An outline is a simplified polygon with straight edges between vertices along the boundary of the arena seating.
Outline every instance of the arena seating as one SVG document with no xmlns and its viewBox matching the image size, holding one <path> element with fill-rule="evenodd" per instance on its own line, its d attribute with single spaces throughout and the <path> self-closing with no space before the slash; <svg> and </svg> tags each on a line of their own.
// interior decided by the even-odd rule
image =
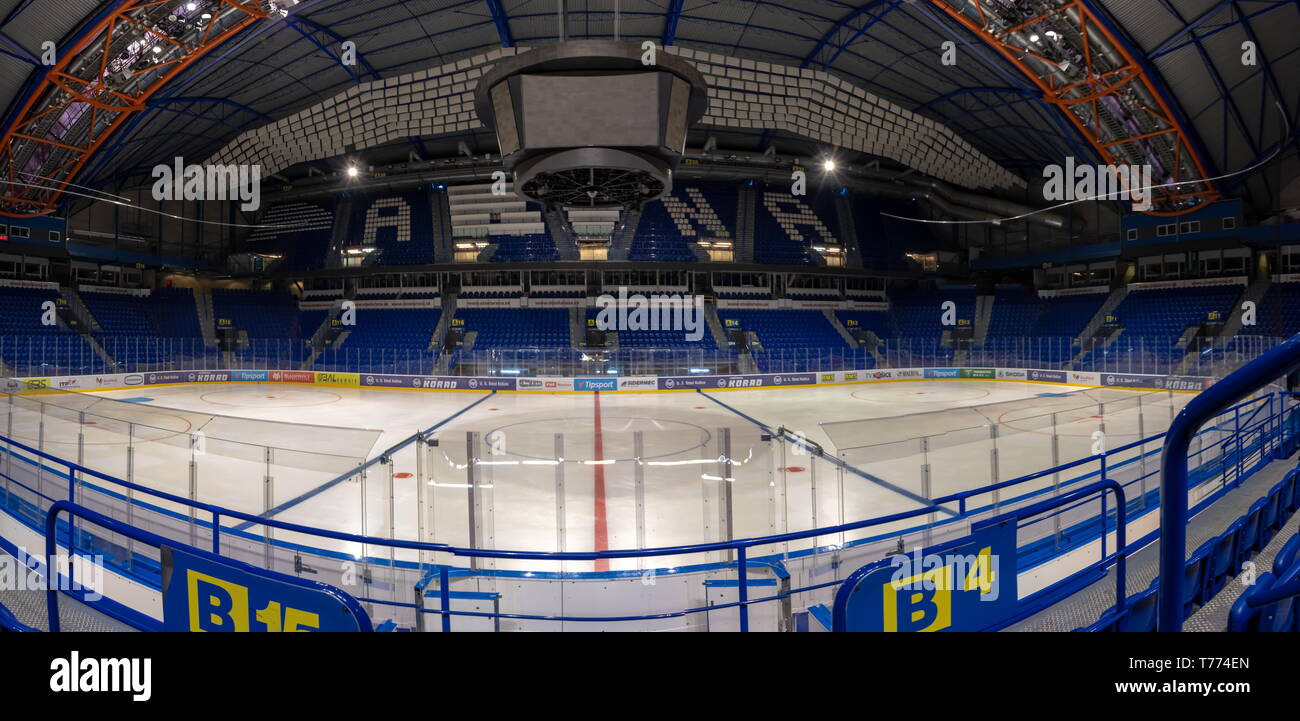
<svg viewBox="0 0 1300 721">
<path fill-rule="evenodd" d="M 1184 616 L 1188 617 L 1223 591 L 1245 564 L 1268 546 L 1300 507 L 1300 474 L 1293 470 L 1251 506 L 1244 516 L 1229 524 L 1222 533 L 1207 540 L 1193 551 L 1187 561 L 1183 599 Z M 1250 602 L 1278 585 L 1300 579 L 1300 534 L 1295 534 L 1278 549 L 1271 567 L 1264 567 L 1251 585 L 1235 599 L 1228 616 L 1227 632 L 1300 632 L 1300 600 L 1294 597 L 1252 608 Z M 1122 613 L 1109 607 L 1094 624 L 1075 631 L 1147 632 L 1156 630 L 1155 610 L 1160 589 L 1157 577 L 1147 589 L 1129 597 Z"/>
<path fill-rule="evenodd" d="M 372 262 L 376 265 L 414 265 L 432 263 L 435 259 L 434 255 L 431 200 L 427 187 L 407 191 L 369 194 L 359 194 L 352 200 L 352 210 L 348 228 L 349 236 L 363 245 L 375 247 L 379 251 Z"/>
<path fill-rule="evenodd" d="M 1295 332 L 1300 326 L 1300 282 L 1273 283 L 1257 305 L 1256 324 L 1252 326 L 1243 326 L 1237 335 L 1252 336 L 1285 337 Z"/>
<path fill-rule="evenodd" d="M 570 340 L 568 314 L 565 309 L 541 308 L 499 308 L 487 309 L 457 309 L 455 320 L 464 322 L 462 327 L 465 332 L 478 331 L 473 350 L 491 350 L 553 348 L 570 348 Z"/>
<path fill-rule="evenodd" d="M 812 245 L 840 244 L 833 197 L 829 192 L 815 196 L 792 196 L 788 189 L 768 187 L 757 192 L 755 225 L 754 256 L 756 262 L 787 265 L 814 265 Z"/>
<path fill-rule="evenodd" d="M 734 241 L 738 199 L 736 186 L 708 183 L 675 187 L 671 193 L 660 200 L 647 203 L 643 209 L 638 227 L 629 251 L 629 260 L 637 261 L 680 262 L 693 262 L 697 258 L 689 246 L 689 242 L 715 238 Z"/>
<path fill-rule="evenodd" d="M 619 349 L 691 349 L 709 351 L 717 351 L 717 345 L 707 324 L 703 328 L 703 337 L 697 341 L 691 341 L 686 338 L 686 332 L 681 330 L 618 330 Z M 587 321 L 595 321 L 600 311 L 594 308 L 588 308 L 586 314 Z"/>
<path fill-rule="evenodd" d="M 491 259 L 492 262 L 531 262 L 554 261 L 559 260 L 559 254 L 553 238 L 547 233 L 521 235 L 501 235 L 491 236 L 490 241 L 499 244 Z"/>
<path fill-rule="evenodd" d="M 433 333 L 439 322 L 441 311 L 437 309 L 365 309 L 358 312 L 358 323 L 350 328 L 350 333 L 344 343 L 343 349 L 349 352 L 365 349 L 381 349 L 424 350 L 431 345 Z"/>
<path fill-rule="evenodd" d="M 140 364 L 157 364 L 171 360 L 172 348 L 177 344 L 169 339 L 164 340 L 160 329 L 155 327 L 148 312 L 149 300 L 143 296 L 87 291 L 82 291 L 80 295 L 102 330 L 96 334 L 96 339 L 110 356 L 118 363 L 135 370 Z"/>
<path fill-rule="evenodd" d="M 1190 288 L 1132 290 L 1114 312 L 1124 330 L 1122 335 L 1107 347 L 1087 352 L 1080 366 L 1085 370 L 1108 369 L 1132 369 L 1143 372 L 1168 372 L 1184 355 L 1186 350 L 1175 345 L 1185 330 L 1206 321 L 1211 311 L 1218 311 L 1226 318 L 1242 290 L 1240 285 L 1225 284 Z"/>
<path fill-rule="evenodd" d="M 980 351 L 984 363 L 1009 365 L 1029 361 L 1037 361 L 1054 366 L 1070 360 L 1074 353 L 1073 342 L 1107 297 L 1105 293 L 1042 297 L 1033 289 L 1001 286 L 995 289 L 993 306 L 985 342 Z"/>
<path fill-rule="evenodd" d="M 859 329 L 872 332 L 882 340 L 896 337 L 898 333 L 897 329 L 889 312 L 885 311 L 850 310 L 839 310 L 834 312 L 841 323 L 852 333 L 854 329 Z"/>
<path fill-rule="evenodd" d="M 160 337 L 167 338 L 202 338 L 202 333 L 199 322 L 195 297 L 192 289 L 184 288 L 165 287 L 153 290 L 148 299 L 143 305 Z"/>
<path fill-rule="evenodd" d="M 936 291 L 922 289 L 891 292 L 891 307 L 898 330 L 897 341 L 890 344 L 890 352 L 897 355 L 900 362 L 912 365 L 939 364 L 951 362 L 953 349 L 942 345 L 943 331 L 952 329 L 942 325 L 942 302 L 951 301 L 956 304 L 956 321 L 965 321 L 973 325 L 975 315 L 976 293 L 973 288 L 942 288 Z"/>
<path fill-rule="evenodd" d="M 329 315 L 329 310 L 325 309 L 320 309 L 316 310 L 299 310 L 297 324 L 303 338 L 310 339 Z"/>
<path fill-rule="evenodd" d="M 762 350 L 751 350 L 759 369 L 768 372 L 792 372 L 822 369 L 833 369 L 843 362 L 844 355 L 851 347 L 819 310 L 784 310 L 719 309 L 719 318 L 730 328 L 738 327 L 747 332 L 753 332 Z"/>
<path fill-rule="evenodd" d="M 106 365 L 102 359 L 77 331 L 41 323 L 43 312 L 42 305 L 47 301 L 58 301 L 61 297 L 57 290 L 41 288 L 25 288 L 2 286 L 0 290 L 0 355 L 17 374 L 38 376 L 104 372 Z"/>
<path fill-rule="evenodd" d="M 297 299 L 286 293 L 241 289 L 218 289 L 212 291 L 215 316 L 218 321 L 230 320 L 234 328 L 246 332 L 249 338 L 300 338 L 302 334 L 298 325 Z"/>
<path fill-rule="evenodd" d="M 848 198 L 861 257 L 865 266 L 882 270 L 908 270 L 908 263 L 904 255 L 908 250 L 927 251 L 933 248 L 933 238 L 923 225 L 885 217 L 882 213 L 887 212 L 906 217 L 916 217 L 917 210 L 906 202 L 892 202 L 867 194 L 850 192 Z"/>
<path fill-rule="evenodd" d="M 334 222 L 334 207 L 311 202 L 286 202 L 272 204 L 260 218 L 258 224 L 264 226 L 279 226 L 255 228 L 248 238 L 249 250 L 255 252 L 280 254 L 284 257 L 276 270 L 291 271 L 313 269 L 323 267 Z"/>
</svg>

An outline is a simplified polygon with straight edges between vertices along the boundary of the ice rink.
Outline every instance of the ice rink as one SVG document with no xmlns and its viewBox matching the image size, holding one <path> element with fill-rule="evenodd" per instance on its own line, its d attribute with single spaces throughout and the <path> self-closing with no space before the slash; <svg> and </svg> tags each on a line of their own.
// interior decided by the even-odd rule
<svg viewBox="0 0 1300 721">
<path fill-rule="evenodd" d="M 1091 454 L 1098 442 L 1111 448 L 1163 430 L 1190 394 L 1146 393 L 1003 381 L 950 380 L 870 383 L 796 388 L 696 392 L 498 393 L 358 389 L 285 384 L 218 384 L 141 388 L 90 394 L 43 394 L 26 398 L 12 410 L 15 438 L 151 488 L 289 522 L 345 532 L 504 550 L 579 551 L 674 546 L 811 529 L 916 509 L 924 500 L 1013 478 Z M 918 525 L 915 520 L 784 545 L 784 550 L 839 543 Z M 274 538 L 360 555 L 387 555 L 351 544 L 277 531 Z M 413 443 L 360 474 L 357 466 L 414 433 L 429 430 L 436 444 Z M 1075 476 L 1039 478 L 1000 495 L 971 498 L 972 507 L 990 504 Z M 564 571 L 636 569 L 653 560 L 566 563 Z M 529 562 L 484 561 L 499 568 L 529 568 Z M 760 425 L 788 430 L 787 441 L 766 432 Z M 664 559 L 664 563 L 715 560 L 696 557 Z"/>
</svg>

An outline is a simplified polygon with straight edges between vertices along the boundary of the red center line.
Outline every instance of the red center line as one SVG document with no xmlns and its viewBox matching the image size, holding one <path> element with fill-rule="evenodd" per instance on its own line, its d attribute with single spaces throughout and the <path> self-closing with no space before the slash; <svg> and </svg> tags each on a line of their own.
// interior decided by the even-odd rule
<svg viewBox="0 0 1300 721">
<path fill-rule="evenodd" d="M 609 550 L 605 492 L 605 483 L 601 413 L 599 391 L 594 391 L 594 430 L 593 434 L 594 478 L 594 544 L 596 552 Z M 609 571 L 609 559 L 595 559 L 595 571 Z"/>
</svg>

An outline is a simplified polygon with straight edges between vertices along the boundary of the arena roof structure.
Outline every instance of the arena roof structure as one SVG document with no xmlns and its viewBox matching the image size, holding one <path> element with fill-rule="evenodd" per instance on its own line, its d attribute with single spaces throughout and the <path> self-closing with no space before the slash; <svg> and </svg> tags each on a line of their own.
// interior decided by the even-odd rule
<svg viewBox="0 0 1300 721">
<path fill-rule="evenodd" d="M 850 3 L 831 0 L 705 0 L 191 0 L 0 0 L 0 107 L 4 108 L 5 145 L 0 156 L 0 179 L 8 180 L 0 213 L 26 215 L 54 212 L 70 183 L 106 190 L 144 184 L 153 165 L 173 158 L 258 157 L 290 177 L 313 165 L 328 171 L 337 155 L 364 150 L 368 162 L 497 152 L 496 138 L 456 96 L 474 92 L 473 70 L 497 57 L 564 39 L 605 38 L 651 42 L 712 72 L 711 112 L 690 136 L 694 146 L 713 135 L 720 146 L 761 151 L 773 145 L 811 156 L 832 150 L 991 192 L 1035 182 L 1045 162 L 1070 156 L 1100 162 L 1151 162 L 1166 185 L 1158 211 L 1175 215 L 1221 196 L 1242 196 L 1256 215 L 1276 211 L 1297 162 L 1294 155 L 1258 172 L 1233 175 L 1296 145 L 1300 116 L 1300 77 L 1281 69 L 1296 62 L 1300 9 L 1290 0 L 1024 0 L 874 0 Z M 442 92 L 423 116 L 404 119 L 389 105 L 359 103 L 358 132 L 344 133 L 330 109 L 383 87 L 383 97 L 413 98 L 436 73 Z M 259 133 L 277 159 L 239 152 L 240 143 Z M 396 113 L 378 124 L 364 109 Z M 344 62 L 345 42 L 355 47 L 355 64 Z M 305 136 L 298 151 L 282 133 Z M 20 174 L 41 179 L 20 187 Z"/>
</svg>

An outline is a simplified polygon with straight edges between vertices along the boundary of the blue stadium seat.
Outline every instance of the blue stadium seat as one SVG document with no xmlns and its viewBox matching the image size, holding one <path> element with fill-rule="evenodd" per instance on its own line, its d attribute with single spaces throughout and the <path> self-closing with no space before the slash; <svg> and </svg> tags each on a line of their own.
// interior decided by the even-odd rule
<svg viewBox="0 0 1300 721">
<path fill-rule="evenodd" d="M 249 248 L 252 252 L 281 255 L 282 259 L 276 271 L 295 271 L 316 269 L 324 267 L 335 216 L 335 208 L 332 203 L 295 201 L 271 204 L 258 220 L 259 227 L 254 229 L 248 238 Z"/>
<path fill-rule="evenodd" d="M 1113 312 L 1124 331 L 1113 343 L 1103 349 L 1089 352 L 1081 361 L 1080 370 L 1130 370 L 1134 372 L 1161 373 L 1169 372 L 1184 356 L 1185 350 L 1175 344 L 1188 327 L 1206 322 L 1211 312 L 1217 311 L 1226 317 L 1243 289 L 1240 285 L 1225 284 L 1187 288 L 1139 289 L 1131 291 Z"/>
<path fill-rule="evenodd" d="M 1119 632 L 1154 632 L 1156 628 L 1159 591 L 1157 583 L 1153 583 L 1148 589 L 1127 599 L 1125 612 L 1116 625 L 1115 630 Z"/>
<path fill-rule="evenodd" d="M 754 237 L 754 258 L 757 263 L 787 265 L 815 265 L 813 245 L 841 244 L 833 193 L 824 191 L 810 196 L 792 196 L 788 188 L 770 186 L 757 189 Z"/>
<path fill-rule="evenodd" d="M 1288 568 L 1300 560 L 1300 533 L 1297 533 L 1289 539 L 1275 557 L 1273 571 L 1280 576 L 1283 570 Z"/>
<path fill-rule="evenodd" d="M 734 241 L 738 202 L 737 186 L 722 184 L 697 183 L 675 186 L 668 196 L 645 204 L 628 255 L 629 260 L 653 262 L 694 262 L 697 258 L 690 246 L 691 242 L 713 238 Z"/>
<path fill-rule="evenodd" d="M 1213 540 L 1213 548 L 1209 557 L 1208 561 L 1203 598 L 1207 600 L 1217 594 L 1227 582 L 1235 570 L 1234 563 L 1236 559 L 1237 535 L 1244 523 L 1239 518 L 1221 535 Z"/>
</svg>

